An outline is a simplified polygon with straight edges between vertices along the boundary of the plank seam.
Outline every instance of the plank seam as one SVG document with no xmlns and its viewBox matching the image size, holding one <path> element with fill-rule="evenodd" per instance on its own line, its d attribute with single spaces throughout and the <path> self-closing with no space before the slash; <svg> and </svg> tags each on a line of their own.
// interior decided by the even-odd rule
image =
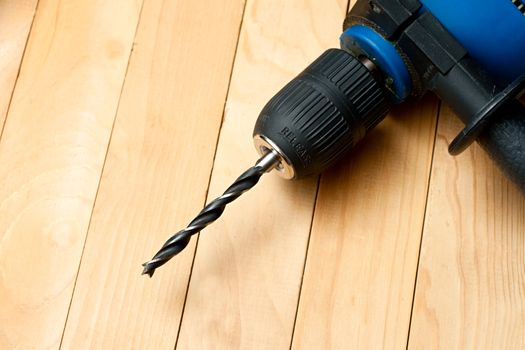
<svg viewBox="0 0 525 350">
<path fill-rule="evenodd" d="M 414 307 L 417 286 L 422 246 L 424 231 L 426 224 L 427 214 L 427 210 L 429 198 L 431 181 L 434 162 L 439 119 L 441 112 L 442 101 L 438 101 L 435 126 L 433 143 L 431 160 L 427 184 L 427 190 L 424 210 L 423 223 L 421 230 L 420 238 L 417 261 L 413 291 L 412 302 L 410 311 L 409 324 L 406 343 L 406 349 L 408 350 L 411 330 Z"/>
<path fill-rule="evenodd" d="M 142 12 L 144 5 L 144 0 L 142 0 L 140 7 L 137 23 L 135 27 L 135 31 L 127 62 L 123 80 L 122 83 L 116 109 L 114 115 L 103 163 L 95 195 L 93 202 L 88 225 L 77 270 L 71 296 L 69 303 L 61 337 L 59 347 L 61 350 L 63 342 L 67 324 L 69 318 L 70 312 L 76 289 L 79 274 L 83 259 L 86 244 L 89 234 L 93 218 L 93 214 L 97 200 L 108 155 L 111 144 L 114 129 L 120 106 L 120 104 L 126 81 L 132 54 L 134 49 L 135 41 L 139 25 L 141 22 L 142 16 Z"/>
<path fill-rule="evenodd" d="M 237 40 L 231 65 L 231 68 L 223 106 L 221 119 L 215 143 L 215 149 L 212 161 L 208 183 L 203 202 L 203 207 L 206 205 L 213 176 L 219 143 L 225 117 L 227 101 L 230 91 L 234 68 L 237 57 L 239 46 L 241 33 L 243 26 L 246 9 L 248 0 L 244 0 L 241 18 L 237 33 Z M 197 234 L 195 248 L 193 252 L 193 257 L 188 278 L 188 280 L 178 327 L 177 334 L 174 346 L 174 350 L 177 348 L 183 321 L 184 314 L 190 287 L 190 285 L 196 257 L 200 235 L 201 233 Z"/>
<path fill-rule="evenodd" d="M 293 324 L 291 337 L 290 342 L 289 350 L 291 350 L 293 345 L 295 331 L 298 314 L 300 303 L 304 278 L 306 267 L 312 231 L 315 214 L 320 186 L 321 180 L 322 175 L 319 175 L 317 180 L 316 191 L 313 206 L 311 219 L 307 243 L 304 260 L 303 267 L 299 289 L 298 297 L 294 319 Z"/>
<path fill-rule="evenodd" d="M 33 26 L 40 2 L 40 0 L 37 0 L 31 21 L 30 27 L 27 35 L 22 54 L 13 86 L 6 111 L 4 120 L 0 129 L 0 140 L 2 139 L 4 130 L 5 128 L 11 107 L 12 102 L 18 81 L 21 71 L 29 41 L 33 30 Z"/>
</svg>

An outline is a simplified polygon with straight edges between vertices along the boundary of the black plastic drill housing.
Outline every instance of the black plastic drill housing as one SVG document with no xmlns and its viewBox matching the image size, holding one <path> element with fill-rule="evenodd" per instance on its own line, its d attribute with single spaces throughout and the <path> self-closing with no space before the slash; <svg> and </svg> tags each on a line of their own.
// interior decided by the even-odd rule
<svg viewBox="0 0 525 350">
<path fill-rule="evenodd" d="M 254 129 L 254 136 L 256 140 L 261 137 L 270 142 L 271 147 L 277 151 L 294 170 L 289 178 L 298 178 L 322 172 L 341 158 L 374 127 L 384 118 L 391 106 L 391 96 L 375 71 L 369 69 L 357 58 L 348 52 L 340 49 L 330 49 L 324 53 L 271 99 L 262 110 Z M 265 149 L 260 149 L 260 154 L 264 153 Z"/>
</svg>

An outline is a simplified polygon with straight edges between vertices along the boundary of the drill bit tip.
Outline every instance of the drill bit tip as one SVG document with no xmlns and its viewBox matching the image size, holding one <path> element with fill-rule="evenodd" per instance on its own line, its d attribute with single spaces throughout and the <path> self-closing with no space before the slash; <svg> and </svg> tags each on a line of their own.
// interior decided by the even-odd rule
<svg viewBox="0 0 525 350">
<path fill-rule="evenodd" d="M 167 240 L 162 247 L 152 259 L 142 265 L 144 268 L 142 274 L 146 274 L 152 277 L 155 269 L 161 266 L 183 250 L 189 243 L 191 236 L 198 233 L 207 226 L 218 219 L 222 214 L 226 206 L 245 192 L 255 186 L 263 174 L 271 170 L 278 165 L 281 160 L 280 156 L 274 151 L 270 150 L 258 160 L 256 164 L 243 173 L 222 195 L 211 202 L 192 220 L 186 228 L 180 231 Z"/>
<path fill-rule="evenodd" d="M 151 278 L 153 275 L 155 271 L 155 269 L 150 269 L 148 266 L 148 262 L 145 263 L 141 265 L 144 267 L 144 268 L 141 275 L 147 275 Z"/>
</svg>

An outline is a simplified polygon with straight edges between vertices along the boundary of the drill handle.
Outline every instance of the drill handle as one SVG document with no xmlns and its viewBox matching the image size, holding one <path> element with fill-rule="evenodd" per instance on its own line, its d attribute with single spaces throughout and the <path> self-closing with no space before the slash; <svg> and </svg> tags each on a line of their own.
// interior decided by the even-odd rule
<svg viewBox="0 0 525 350">
<path fill-rule="evenodd" d="M 431 83 L 431 89 L 445 102 L 451 107 L 466 126 L 452 142 L 449 147 L 449 152 L 453 155 L 457 155 L 467 148 L 473 141 L 477 141 L 489 154 L 509 178 L 517 184 L 521 191 L 525 194 L 525 106 L 516 99 L 522 95 L 525 89 L 525 75 L 521 76 L 503 90 L 496 85 L 492 79 L 478 64 L 467 56 L 459 62 L 446 74 L 437 74 Z"/>
<path fill-rule="evenodd" d="M 511 180 L 515 182 L 522 192 L 525 193 L 525 106 L 518 101 L 514 100 L 507 103 L 500 111 L 499 117 L 493 121 L 491 125 L 484 129 L 478 139 L 478 143 L 482 146 L 494 161 L 498 164 L 501 169 Z"/>
</svg>

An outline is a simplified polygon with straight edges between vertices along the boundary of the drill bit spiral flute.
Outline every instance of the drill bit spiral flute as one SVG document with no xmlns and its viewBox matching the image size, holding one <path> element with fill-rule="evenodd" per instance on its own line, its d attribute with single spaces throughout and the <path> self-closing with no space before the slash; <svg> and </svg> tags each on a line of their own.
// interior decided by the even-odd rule
<svg viewBox="0 0 525 350">
<path fill-rule="evenodd" d="M 250 168 L 237 178 L 233 184 L 220 196 L 207 205 L 189 224 L 186 228 L 180 231 L 167 240 L 163 246 L 151 260 L 143 264 L 144 267 L 143 274 L 148 274 L 151 278 L 156 268 L 164 264 L 184 249 L 188 244 L 192 235 L 196 234 L 221 216 L 226 206 L 247 191 L 256 185 L 263 174 L 273 169 L 279 162 L 279 156 L 274 151 L 268 151 L 254 166 Z"/>
<path fill-rule="evenodd" d="M 206 206 L 188 226 L 170 238 L 150 261 L 144 263 L 144 274 L 152 275 L 157 268 L 182 251 L 188 244 L 191 237 L 219 218 L 227 205 L 257 184 L 263 174 L 274 169 L 285 179 L 295 179 L 322 172 L 340 159 L 375 126 L 382 121 L 392 106 L 410 99 L 415 100 L 431 90 L 453 109 L 466 126 L 450 144 L 449 153 L 456 156 L 476 140 L 483 147 L 520 190 L 525 192 L 525 106 L 517 100 L 525 89 L 525 0 L 459 0 L 454 2 L 437 0 L 358 0 L 344 21 L 344 31 L 340 39 L 342 49 L 329 49 L 279 92 L 266 104 L 257 120 L 253 135 L 256 148 L 262 158 L 244 173 L 219 197 Z"/>
</svg>

